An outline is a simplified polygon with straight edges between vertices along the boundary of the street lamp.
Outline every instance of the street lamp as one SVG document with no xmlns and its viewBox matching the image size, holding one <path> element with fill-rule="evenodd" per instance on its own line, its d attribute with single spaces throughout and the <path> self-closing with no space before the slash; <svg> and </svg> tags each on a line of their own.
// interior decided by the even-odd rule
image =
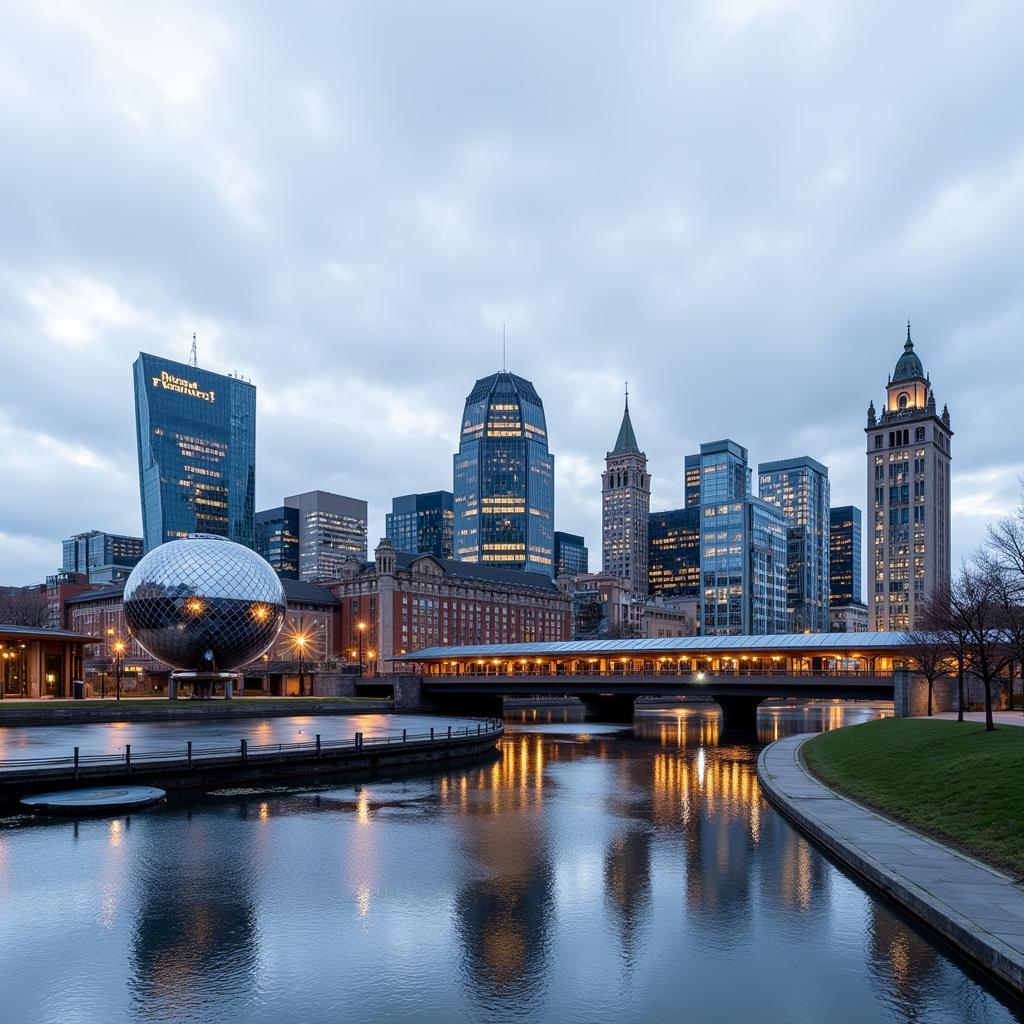
<svg viewBox="0 0 1024 1024">
<path fill-rule="evenodd" d="M 121 695 L 122 661 L 126 645 L 122 639 L 118 638 L 113 645 L 113 649 L 115 654 L 116 674 L 116 698 L 119 702 Z"/>
<path fill-rule="evenodd" d="M 371 675 L 375 675 L 375 672 L 373 670 L 373 664 L 376 653 L 374 649 L 370 648 L 367 652 L 369 665 L 371 668 Z"/>
<path fill-rule="evenodd" d="M 305 633 L 299 633 L 294 638 L 294 644 L 298 652 L 299 658 L 299 696 L 304 696 L 304 656 L 307 639 Z"/>
<path fill-rule="evenodd" d="M 363 678 L 363 654 L 364 634 L 367 627 L 366 623 L 360 620 L 357 624 L 359 643 L 359 678 Z"/>
</svg>

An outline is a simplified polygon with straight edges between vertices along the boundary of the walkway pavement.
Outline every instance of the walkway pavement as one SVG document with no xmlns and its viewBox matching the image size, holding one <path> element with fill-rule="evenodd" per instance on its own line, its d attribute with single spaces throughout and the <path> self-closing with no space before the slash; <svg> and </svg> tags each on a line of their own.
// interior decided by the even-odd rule
<svg viewBox="0 0 1024 1024">
<path fill-rule="evenodd" d="M 1024 890 L 1006 876 L 970 858 L 921 835 L 839 795 L 812 777 L 802 764 L 798 751 L 813 733 L 783 738 L 763 749 L 756 765 L 762 788 L 773 804 L 843 863 L 868 880 L 1020 994 L 1024 991 Z"/>
<path fill-rule="evenodd" d="M 993 711 L 993 717 L 995 725 L 1024 726 L 1024 715 L 1020 710 L 1015 711 Z M 984 723 L 986 713 L 982 712 L 965 712 L 964 717 L 965 721 Z M 933 716 L 938 719 L 957 720 L 957 711 L 939 713 Z"/>
</svg>

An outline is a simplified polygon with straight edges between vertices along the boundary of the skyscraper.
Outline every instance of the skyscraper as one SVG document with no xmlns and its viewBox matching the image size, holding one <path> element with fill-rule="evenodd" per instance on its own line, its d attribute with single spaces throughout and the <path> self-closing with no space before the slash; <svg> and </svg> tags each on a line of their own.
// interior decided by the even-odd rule
<svg viewBox="0 0 1024 1024">
<path fill-rule="evenodd" d="M 141 352 L 134 364 L 135 403 L 144 545 L 146 550 L 196 531 L 219 535 L 251 547 L 254 543 L 255 449 L 256 388 L 249 382 Z"/>
<path fill-rule="evenodd" d="M 555 531 L 554 536 L 556 576 L 567 574 L 574 576 L 589 573 L 588 563 L 589 559 L 584 537 L 560 531 Z"/>
<path fill-rule="evenodd" d="M 700 592 L 700 513 L 699 504 L 683 508 L 649 513 L 649 591 L 654 596 L 697 598 Z"/>
<path fill-rule="evenodd" d="M 886 404 L 879 418 L 871 401 L 867 415 L 867 502 L 871 513 L 870 564 L 871 603 L 871 630 L 904 630 L 915 626 L 918 604 L 934 591 L 949 585 L 951 552 L 950 535 L 951 499 L 950 495 L 951 429 L 947 406 L 938 415 L 932 385 L 914 348 L 909 321 L 904 349 L 887 384 Z"/>
<path fill-rule="evenodd" d="M 606 455 L 606 468 L 602 475 L 602 571 L 627 580 L 634 599 L 645 600 L 648 592 L 648 520 L 650 509 L 650 476 L 647 472 L 647 457 L 639 448 L 630 419 L 627 390 L 623 416 L 614 447 Z"/>
<path fill-rule="evenodd" d="M 807 456 L 759 464 L 759 496 L 784 514 L 787 528 L 787 610 L 789 629 L 798 632 L 828 632 L 830 627 L 829 606 L 829 530 L 830 488 L 827 467 Z"/>
<path fill-rule="evenodd" d="M 292 507 L 280 506 L 275 508 L 257 512 L 255 519 L 255 549 L 275 570 L 282 579 L 299 580 L 299 556 L 300 544 L 299 509 Z"/>
<path fill-rule="evenodd" d="M 830 509 L 830 604 L 844 606 L 853 603 L 862 603 L 862 514 L 860 508 L 853 506 L 841 506 Z"/>
<path fill-rule="evenodd" d="M 550 454 L 542 401 L 531 382 L 504 370 L 478 380 L 465 402 L 458 453 L 453 456 L 454 471 L 455 557 L 459 559 L 554 575 L 554 456 Z"/>
<path fill-rule="evenodd" d="M 392 498 L 392 512 L 386 514 L 386 537 L 398 551 L 413 553 L 430 553 L 440 558 L 451 558 L 453 551 L 453 493 L 441 490 L 419 494 L 410 494 Z"/>
<path fill-rule="evenodd" d="M 284 506 L 298 511 L 299 563 L 299 579 L 308 582 L 320 582 L 339 578 L 342 567 L 351 557 L 361 561 L 367 561 L 367 501 L 318 490 L 284 498 Z"/>
<path fill-rule="evenodd" d="M 114 582 L 127 578 L 131 570 L 143 555 L 143 538 L 120 535 L 114 535 L 101 531 L 91 531 L 75 535 L 64 540 L 62 546 L 62 572 L 87 574 L 90 583 Z"/>
<path fill-rule="evenodd" d="M 728 439 L 700 445 L 700 516 L 701 622 L 703 635 L 783 633 L 787 627 L 786 598 L 786 522 L 781 510 L 750 494 L 750 474 L 747 449 Z"/>
</svg>

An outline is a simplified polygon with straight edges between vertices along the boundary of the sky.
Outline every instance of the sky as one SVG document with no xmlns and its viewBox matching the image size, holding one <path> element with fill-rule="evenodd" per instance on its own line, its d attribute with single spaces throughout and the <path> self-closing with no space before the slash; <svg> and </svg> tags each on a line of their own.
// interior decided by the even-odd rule
<svg viewBox="0 0 1024 1024">
<path fill-rule="evenodd" d="M 556 472 L 555 528 L 586 535 L 594 568 L 600 567 L 600 471 L 618 430 L 627 378 L 633 424 L 652 471 L 652 509 L 682 506 L 683 459 L 703 442 L 731 436 L 758 462 L 807 454 L 829 466 L 833 504 L 865 504 L 865 409 L 881 405 L 911 318 L 914 343 L 953 424 L 953 557 L 956 564 L 1015 503 L 1022 474 L 1024 190 L 1024 24 L 1017 3 L 849 3 L 754 0 L 656 4 L 528 3 L 90 3 L 0 3 L 0 584 L 33 584 L 60 566 L 62 538 L 89 529 L 141 534 L 131 364 L 140 350 L 187 361 L 194 330 L 202 367 L 247 376 L 257 385 L 257 509 L 279 504 L 284 495 L 319 488 L 368 499 L 371 551 L 394 495 L 450 487 L 463 403 L 475 380 L 500 368 L 502 324 L 507 324 L 508 368 L 533 382 L 544 401 Z"/>
</svg>

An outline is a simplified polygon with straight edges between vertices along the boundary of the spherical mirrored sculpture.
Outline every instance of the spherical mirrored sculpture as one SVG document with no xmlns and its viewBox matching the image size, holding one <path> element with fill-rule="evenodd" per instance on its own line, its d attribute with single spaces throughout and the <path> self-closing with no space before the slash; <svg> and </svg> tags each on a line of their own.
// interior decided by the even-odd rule
<svg viewBox="0 0 1024 1024">
<path fill-rule="evenodd" d="M 261 656 L 273 643 L 284 623 L 286 603 L 283 587 L 273 568 L 254 551 L 219 536 L 193 533 L 186 538 L 165 543 L 146 554 L 131 572 L 124 589 L 124 613 L 128 631 L 149 654 L 180 671 L 227 673 Z"/>
</svg>

